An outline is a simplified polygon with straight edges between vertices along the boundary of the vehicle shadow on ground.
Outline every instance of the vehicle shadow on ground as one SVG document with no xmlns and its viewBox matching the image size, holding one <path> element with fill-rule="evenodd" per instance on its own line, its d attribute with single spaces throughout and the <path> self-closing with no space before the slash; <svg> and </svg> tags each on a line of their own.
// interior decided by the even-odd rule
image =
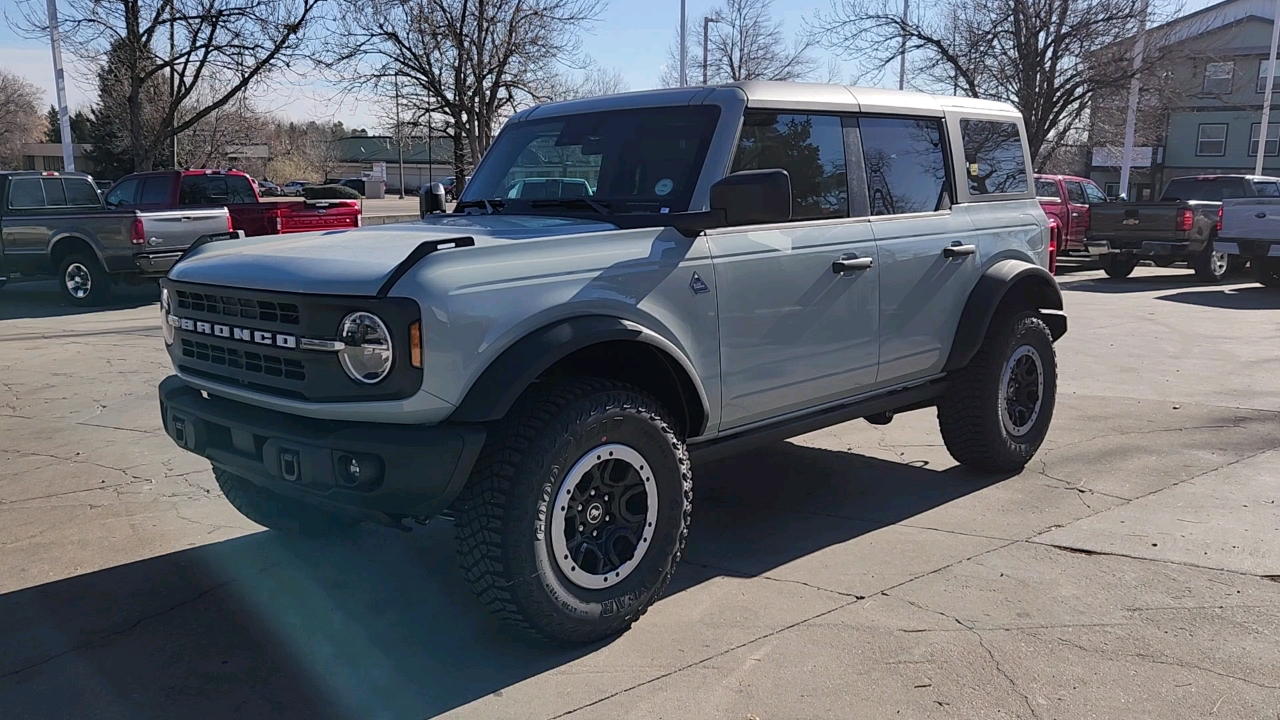
<svg viewBox="0 0 1280 720">
<path fill-rule="evenodd" d="M 52 318 L 114 310 L 143 307 L 160 301 L 158 285 L 152 283 L 136 286 L 121 285 L 113 288 L 111 296 L 106 304 L 96 307 L 75 307 L 65 300 L 55 281 L 51 280 L 9 282 L 0 292 L 0 320 Z"/>
<path fill-rule="evenodd" d="M 1273 289 L 1260 286 L 1246 287 L 1180 292 L 1157 296 L 1158 300 L 1208 307 L 1242 310 L 1271 310 L 1280 309 L 1280 289 Z"/>
<path fill-rule="evenodd" d="M 1093 279 L 1083 279 L 1060 284 L 1062 291 L 1114 294 L 1153 292 L 1191 287 L 1207 287 L 1204 283 L 1198 281 L 1193 273 L 1173 270 L 1166 274 L 1138 275 L 1120 279 L 1104 277 Z M 1243 276 L 1227 276 L 1225 283 L 1246 282 L 1247 278 Z"/>
<path fill-rule="evenodd" d="M 262 532 L 0 595 L 0 705 L 12 717 L 231 717 L 314 718 L 427 717 L 456 708 L 592 653 L 602 647 L 549 648 L 514 637 L 476 604 L 455 567 L 450 524 L 442 521 L 410 535 L 372 528 L 352 543 L 310 542 Z M 856 454 L 783 444 L 697 468 L 694 518 L 686 554 L 691 562 L 677 572 L 667 596 L 675 595 L 718 575 L 752 576 L 967 495 L 1000 480 L 954 468 L 940 472 Z"/>
</svg>

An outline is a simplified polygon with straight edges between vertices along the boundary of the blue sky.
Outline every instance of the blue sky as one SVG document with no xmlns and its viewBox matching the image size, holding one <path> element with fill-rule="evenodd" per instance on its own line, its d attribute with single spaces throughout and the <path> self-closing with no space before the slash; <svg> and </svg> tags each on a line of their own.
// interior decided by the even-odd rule
<svg viewBox="0 0 1280 720">
<path fill-rule="evenodd" d="M 656 86 L 678 23 L 680 0 L 607 0 L 606 10 L 583 39 L 584 49 L 603 67 L 620 69 L 633 91 Z M 327 87 L 317 84 L 281 83 L 269 92 L 271 109 L 298 119 L 317 118 L 340 120 L 352 127 L 364 126 L 373 129 L 379 125 L 379 108 L 370 102 L 353 99 L 336 101 Z M 54 96 L 51 54 L 47 42 L 21 39 L 4 23 L 0 23 L 0 66 L 18 73 L 41 87 L 49 104 Z M 774 14 L 783 21 L 788 33 L 800 32 L 804 20 L 818 10 L 829 8 L 829 0 L 774 0 Z M 76 67 L 72 59 L 65 56 L 69 74 L 68 99 L 73 108 L 92 102 L 93 81 L 84 68 Z M 701 33 L 701 18 L 717 4 L 714 0 L 688 0 L 689 33 Z M 865 75 L 859 78 L 859 84 L 896 84 L 896 74 L 883 77 Z M 1191 11 L 1211 4 L 1211 0 L 1188 0 L 1184 11 Z M 864 69 L 847 62 L 842 64 L 845 80 Z M 0 0 L 0 6 L 11 16 L 14 11 L 15 0 Z M 695 78 L 700 57 L 690 57 L 690 75 Z"/>
</svg>

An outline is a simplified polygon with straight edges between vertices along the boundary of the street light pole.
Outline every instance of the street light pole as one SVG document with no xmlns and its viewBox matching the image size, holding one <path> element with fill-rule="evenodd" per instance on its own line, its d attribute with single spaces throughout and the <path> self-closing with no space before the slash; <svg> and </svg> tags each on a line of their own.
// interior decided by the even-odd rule
<svg viewBox="0 0 1280 720">
<path fill-rule="evenodd" d="M 1144 0 L 1140 10 L 1139 33 L 1134 47 L 1133 74 L 1130 84 L 1121 161 L 1120 184 L 1120 193 L 1130 200 L 1129 185 L 1135 136 L 1136 115 L 1139 101 L 1140 85 L 1139 74 L 1144 54 L 1146 37 L 1145 33 L 1148 14 L 1148 2 Z M 1155 165 L 1153 156 L 1151 165 Z M 1154 182 L 1154 177 L 1150 178 Z"/>
<path fill-rule="evenodd" d="M 66 98 L 65 79 L 61 53 L 61 43 L 56 4 L 56 0 L 47 0 L 47 8 L 51 45 L 55 76 L 56 96 L 59 107 L 59 118 L 61 134 L 61 142 L 64 165 L 64 171 L 75 172 L 73 145 L 73 140 L 71 136 L 70 119 Z"/>
<path fill-rule="evenodd" d="M 399 198 L 404 200 L 405 196 L 404 167 L 402 127 L 400 113 L 400 96 L 398 80 L 398 73 L 394 76 L 395 98 L 395 116 L 396 133 L 395 137 L 397 146 L 398 156 L 399 192 Z"/>
<path fill-rule="evenodd" d="M 679 52 L 680 56 L 679 61 L 679 73 L 680 85 L 684 87 L 688 86 L 687 67 L 687 54 L 686 31 L 687 27 L 686 16 L 686 8 L 687 0 L 681 0 L 680 7 Z"/>
<path fill-rule="evenodd" d="M 702 59 L 702 85 L 707 85 L 709 81 L 708 76 L 708 68 L 709 60 L 708 56 L 709 36 L 709 24 L 722 21 L 718 16 L 704 16 Z"/>
<path fill-rule="evenodd" d="M 1273 11 L 1273 28 L 1270 49 L 1268 73 L 1263 105 L 1255 168 L 1255 175 L 1261 175 L 1264 161 L 1271 103 L 1277 56 L 1277 46 L 1280 41 L 1280 0 L 1276 0 L 1276 7 Z"/>
<path fill-rule="evenodd" d="M 906 28 L 909 18 L 909 0 L 903 0 L 902 21 L 902 35 L 900 44 L 899 71 L 898 90 L 905 90 L 906 54 L 907 56 L 907 37 Z"/>
</svg>

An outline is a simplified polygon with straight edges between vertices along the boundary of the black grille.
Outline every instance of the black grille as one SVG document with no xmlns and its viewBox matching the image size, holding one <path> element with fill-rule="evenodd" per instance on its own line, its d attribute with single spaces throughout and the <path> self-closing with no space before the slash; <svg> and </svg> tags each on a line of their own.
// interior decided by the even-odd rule
<svg viewBox="0 0 1280 720">
<path fill-rule="evenodd" d="M 299 360 L 246 350 L 241 350 L 216 344 L 181 338 L 181 350 L 183 357 L 247 372 L 297 381 L 306 381 L 305 364 Z"/>
<path fill-rule="evenodd" d="M 298 304 L 252 299 L 218 294 L 196 292 L 176 289 L 177 305 L 179 309 L 258 321 L 296 325 L 301 324 Z"/>
</svg>

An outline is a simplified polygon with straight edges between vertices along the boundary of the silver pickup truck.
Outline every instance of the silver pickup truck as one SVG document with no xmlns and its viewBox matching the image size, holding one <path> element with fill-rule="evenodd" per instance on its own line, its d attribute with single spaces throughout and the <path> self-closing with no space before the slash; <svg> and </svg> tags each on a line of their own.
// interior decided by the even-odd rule
<svg viewBox="0 0 1280 720">
<path fill-rule="evenodd" d="M 1009 105 L 971 99 L 837 86 L 750 82 L 728 86 L 663 90 L 540 106 L 515 114 L 495 140 L 451 213 L 431 214 L 418 223 L 204 245 L 179 263 L 161 284 L 164 338 L 176 372 L 158 388 L 164 429 L 179 446 L 209 459 L 226 498 L 247 517 L 269 528 L 311 534 L 341 532 L 363 521 L 401 528 L 447 512 L 454 518 L 463 573 L 482 603 L 522 631 L 558 642 L 591 642 L 626 630 L 663 591 L 686 543 L 697 463 L 858 418 L 883 425 L 900 413 L 935 406 L 943 439 L 956 460 L 978 470 L 1015 474 L 1033 457 L 1049 429 L 1056 393 L 1055 341 L 1068 329 L 1059 288 L 1048 270 L 1050 226 L 1034 195 L 1022 118 Z"/>
<path fill-rule="evenodd" d="M 1255 178 L 1253 183 L 1258 192 L 1256 196 L 1224 200 L 1217 248 L 1249 261 L 1255 280 L 1267 287 L 1280 288 L 1280 178 Z"/>
<path fill-rule="evenodd" d="M 76 173 L 24 171 L 0 173 L 0 288 L 12 276 L 56 276 L 66 299 L 74 305 L 95 305 L 107 300 L 113 283 L 163 276 L 185 251 L 197 242 L 241 237 L 243 233 L 231 230 L 227 208 L 186 209 L 177 211 L 114 210 L 105 206 L 90 176 Z"/>
</svg>

